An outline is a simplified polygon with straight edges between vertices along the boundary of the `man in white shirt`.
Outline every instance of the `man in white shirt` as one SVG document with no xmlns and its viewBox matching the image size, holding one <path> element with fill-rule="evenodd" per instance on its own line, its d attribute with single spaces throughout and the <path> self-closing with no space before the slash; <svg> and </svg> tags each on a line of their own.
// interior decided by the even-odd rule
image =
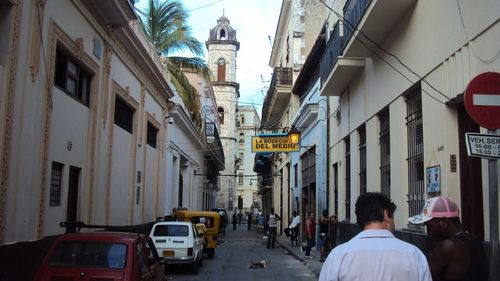
<svg viewBox="0 0 500 281">
<path fill-rule="evenodd" d="M 337 246 L 328 256 L 321 270 L 319 281 L 407 281 L 432 281 L 427 261 L 422 252 L 415 246 L 396 238 L 393 234 L 395 228 L 393 216 L 397 206 L 383 193 L 370 193 L 361 194 L 356 201 L 355 211 L 358 225 L 364 230 L 344 244 Z"/>
<path fill-rule="evenodd" d="M 292 232 L 297 231 L 298 231 L 297 227 L 299 226 L 300 222 L 300 217 L 295 210 L 294 212 L 293 210 L 292 217 L 292 218 L 288 227 L 289 228 L 284 229 L 284 231 L 287 237 L 291 238 L 291 235 L 292 237 L 294 233 Z"/>
</svg>

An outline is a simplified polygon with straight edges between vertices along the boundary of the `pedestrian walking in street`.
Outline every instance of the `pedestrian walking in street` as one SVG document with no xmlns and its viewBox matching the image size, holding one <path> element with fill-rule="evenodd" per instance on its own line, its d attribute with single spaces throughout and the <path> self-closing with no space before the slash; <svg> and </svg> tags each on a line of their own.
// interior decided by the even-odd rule
<svg viewBox="0 0 500 281">
<path fill-rule="evenodd" d="M 458 205 L 448 198 L 441 196 L 428 199 L 425 204 L 422 211 L 419 215 L 409 218 L 409 222 L 415 224 L 425 223 L 427 230 L 427 234 L 433 238 L 437 243 L 430 256 L 429 265 L 433 280 L 438 281 L 458 280 L 462 281 L 483 280 L 488 281 L 489 268 L 482 242 L 479 238 L 465 230 L 460 221 Z"/>
<path fill-rule="evenodd" d="M 297 234 L 299 229 L 298 228 L 300 224 L 300 217 L 296 211 L 293 211 L 292 213 L 292 217 L 287 228 L 284 229 L 284 231 L 287 237 L 291 240 L 297 235 L 294 234 Z"/>
<path fill-rule="evenodd" d="M 237 217 L 236 212 L 234 212 L 232 217 L 233 231 L 236 231 L 237 219 Z"/>
<path fill-rule="evenodd" d="M 305 256 L 303 257 L 307 259 L 309 258 L 313 258 L 309 255 L 311 250 L 315 245 L 315 238 L 316 232 L 315 227 L 316 229 L 315 219 L 315 215 L 313 211 L 312 211 L 310 212 L 309 212 L 304 231 L 304 233 L 306 240 L 306 246 L 305 246 L 301 248 L 304 253 L 305 251 Z"/>
<path fill-rule="evenodd" d="M 330 249 L 332 249 L 336 246 L 337 234 L 337 229 L 338 217 L 336 213 L 334 215 L 330 217 L 329 239 L 329 243 Z"/>
<path fill-rule="evenodd" d="M 318 221 L 319 227 L 319 239 L 318 244 L 320 248 L 320 256 L 319 260 L 320 262 L 324 262 L 326 257 L 327 245 L 329 239 L 328 237 L 329 221 L 328 212 L 327 210 L 323 210 L 321 215 Z"/>
<path fill-rule="evenodd" d="M 359 196 L 355 205 L 355 211 L 358 225 L 363 229 L 360 233 L 347 242 L 334 248 L 328 256 L 321 270 L 319 281 L 397 281 L 432 281 L 428 264 L 425 255 L 415 246 L 398 239 L 393 234 L 395 230 L 394 215 L 397 206 L 383 193 L 377 192 L 369 192 Z"/>
<path fill-rule="evenodd" d="M 242 220 L 243 213 L 242 215 L 241 211 L 241 209 L 238 214 L 238 222 L 239 226 L 241 226 Z"/>
<path fill-rule="evenodd" d="M 248 215 L 247 219 L 248 217 L 247 224 L 248 222 L 247 229 L 248 230 L 250 231 L 251 230 L 252 220 L 252 213 L 250 212 L 249 211 Z"/>
<path fill-rule="evenodd" d="M 281 219 L 279 215 L 275 214 L 275 212 L 274 208 L 270 208 L 270 214 L 267 216 L 266 221 L 267 228 L 268 234 L 267 248 L 273 248 L 275 247 L 276 235 L 277 225 L 277 221 Z"/>
<path fill-rule="evenodd" d="M 264 233 L 264 215 L 260 212 L 259 212 L 257 220 L 258 221 L 257 232 L 258 233 Z"/>
</svg>

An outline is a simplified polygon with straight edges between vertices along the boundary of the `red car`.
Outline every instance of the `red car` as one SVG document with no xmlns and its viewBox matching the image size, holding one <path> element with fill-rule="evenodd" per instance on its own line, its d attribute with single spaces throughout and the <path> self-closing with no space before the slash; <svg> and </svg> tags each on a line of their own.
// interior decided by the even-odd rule
<svg viewBox="0 0 500 281">
<path fill-rule="evenodd" d="M 61 236 L 54 241 L 39 268 L 34 281 L 41 281 L 77 281 L 91 280 L 110 281 L 116 280 L 131 281 L 153 281 L 166 280 L 165 269 L 150 238 L 142 234 L 118 232 L 87 232 L 66 234 Z"/>
</svg>

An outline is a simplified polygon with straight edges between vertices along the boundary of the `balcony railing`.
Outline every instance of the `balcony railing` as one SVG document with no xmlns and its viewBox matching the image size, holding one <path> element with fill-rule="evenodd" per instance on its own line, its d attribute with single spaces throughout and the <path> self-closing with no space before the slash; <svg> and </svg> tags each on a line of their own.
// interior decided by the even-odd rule
<svg viewBox="0 0 500 281">
<path fill-rule="evenodd" d="M 332 30 L 331 35 L 327 43 L 325 51 L 321 59 L 320 64 L 320 69 L 321 81 L 327 81 L 328 76 L 331 71 L 335 65 L 337 61 L 339 56 L 342 55 L 342 41 L 343 37 L 340 36 L 339 22 L 337 22 Z"/>
<path fill-rule="evenodd" d="M 349 41 L 351 36 L 354 32 L 356 26 L 357 27 L 360 20 L 363 16 L 365 12 L 371 1 L 372 0 L 348 0 L 344 7 L 344 20 L 348 22 L 344 22 L 344 36 L 343 49 Z"/>
<path fill-rule="evenodd" d="M 293 73 L 292 68 L 288 67 L 275 67 L 273 73 L 273 74 L 269 88 L 263 104 L 263 113 L 264 119 L 267 112 L 270 108 L 271 104 L 270 103 L 273 98 L 275 92 L 275 88 L 279 86 L 287 86 L 292 87 L 293 83 Z"/>
<path fill-rule="evenodd" d="M 270 85 L 270 89 L 272 89 L 276 87 L 276 86 L 285 85 L 292 85 L 292 68 L 288 67 L 275 67 L 274 70 L 272 78 Z"/>
</svg>

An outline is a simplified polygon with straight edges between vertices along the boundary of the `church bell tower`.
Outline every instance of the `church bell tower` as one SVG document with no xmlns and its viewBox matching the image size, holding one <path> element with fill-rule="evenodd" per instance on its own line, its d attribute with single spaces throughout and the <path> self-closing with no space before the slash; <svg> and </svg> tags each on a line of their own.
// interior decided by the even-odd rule
<svg viewBox="0 0 500 281">
<path fill-rule="evenodd" d="M 212 82 L 213 89 L 217 102 L 218 108 L 214 109 L 217 113 L 221 122 L 220 135 L 222 145 L 224 149 L 225 163 L 225 170 L 220 172 L 219 185 L 216 202 L 217 207 L 224 208 L 228 210 L 232 210 L 238 206 L 238 194 L 236 194 L 236 177 L 237 135 L 236 121 L 237 101 L 239 94 L 239 85 L 236 81 L 236 72 L 237 68 L 236 59 L 240 44 L 236 38 L 236 31 L 230 25 L 229 19 L 223 15 L 217 21 L 217 25 L 211 29 L 206 45 L 208 52 L 208 56 L 207 63 L 214 76 Z"/>
</svg>

